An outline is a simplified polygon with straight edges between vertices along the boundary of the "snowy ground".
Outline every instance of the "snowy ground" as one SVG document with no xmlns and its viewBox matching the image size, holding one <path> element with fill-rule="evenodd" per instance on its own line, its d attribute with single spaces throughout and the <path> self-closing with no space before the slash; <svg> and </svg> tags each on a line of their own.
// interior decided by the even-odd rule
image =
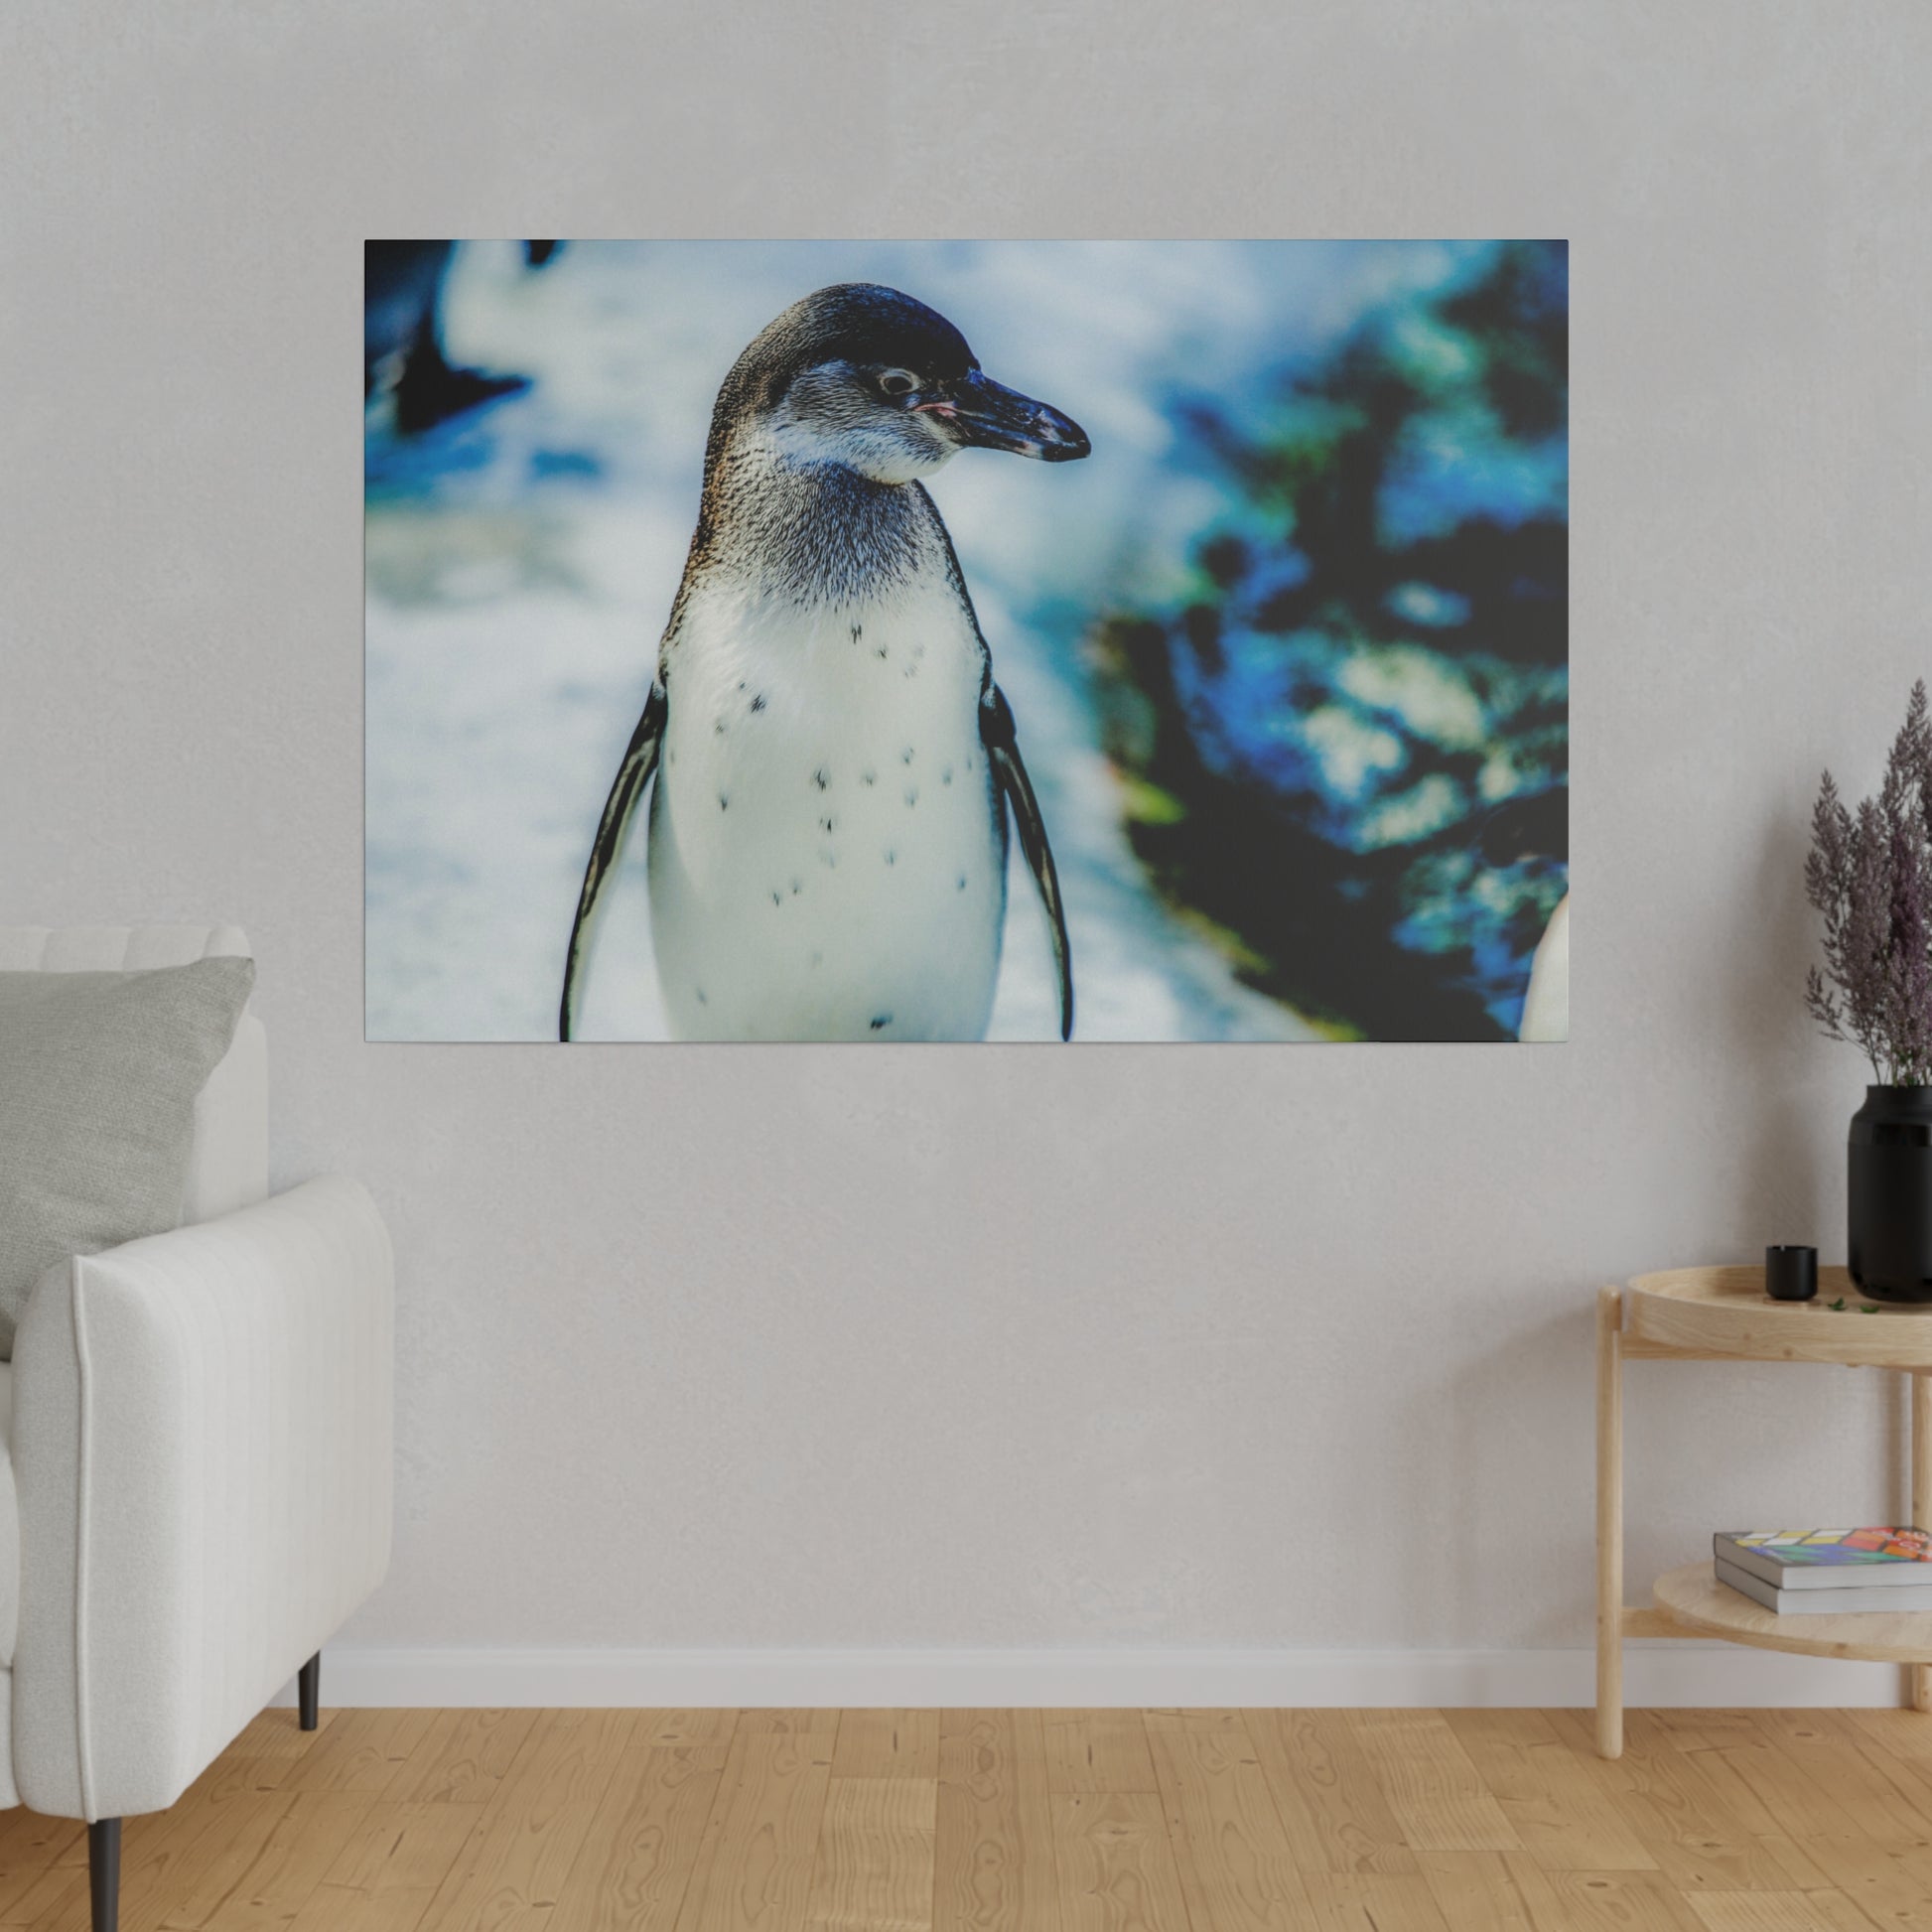
<svg viewBox="0 0 1932 1932">
<path fill-rule="evenodd" d="M 1298 1015 L 1238 985 L 1220 954 L 1173 918 L 1150 891 L 1121 829 L 1116 782 L 1098 748 L 1079 644 L 1096 615 L 1176 589 L 1190 538 L 1216 512 L 1216 491 L 1162 405 L 1181 385 L 1240 404 L 1287 355 L 1321 345 L 1394 285 L 1439 274 L 1449 244 L 862 243 L 574 244 L 538 274 L 507 243 L 466 246 L 446 291 L 445 332 L 452 358 L 535 377 L 531 390 L 406 446 L 370 413 L 367 530 L 367 1035 L 380 1039 L 553 1039 L 563 952 L 590 835 L 649 679 L 695 512 L 710 400 L 737 350 L 791 299 L 833 280 L 883 280 L 925 299 L 960 325 L 989 372 L 1066 410 L 1092 435 L 1090 461 L 1052 467 L 968 451 L 935 481 L 1040 796 L 1067 899 L 1083 1039 L 1312 1038 Z M 613 895 L 585 1009 L 585 1037 L 662 1038 L 638 837 Z M 1017 858 L 993 1038 L 1056 1038 L 1051 957 L 1035 895 Z"/>
</svg>

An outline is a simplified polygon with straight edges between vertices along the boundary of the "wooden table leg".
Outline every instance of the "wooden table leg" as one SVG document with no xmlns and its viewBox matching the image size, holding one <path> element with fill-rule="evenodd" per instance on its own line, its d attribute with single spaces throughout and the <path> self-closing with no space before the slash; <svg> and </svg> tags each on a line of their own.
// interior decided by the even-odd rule
<svg viewBox="0 0 1932 1932">
<path fill-rule="evenodd" d="M 1912 1517 L 1914 1526 L 1925 1527 L 1932 1522 L 1932 1375 L 1921 1371 L 1908 1374 L 1911 1418 Z M 1932 1666 L 1914 1665 L 1909 1667 L 1910 1701 L 1912 1708 L 1923 1713 L 1932 1713 Z"/>
<path fill-rule="evenodd" d="M 1599 1755 L 1610 1760 L 1622 1753 L 1622 1618 L 1623 1594 L 1621 1317 L 1621 1291 L 1607 1286 L 1599 1291 L 1596 1323 L 1596 1733 Z"/>
</svg>

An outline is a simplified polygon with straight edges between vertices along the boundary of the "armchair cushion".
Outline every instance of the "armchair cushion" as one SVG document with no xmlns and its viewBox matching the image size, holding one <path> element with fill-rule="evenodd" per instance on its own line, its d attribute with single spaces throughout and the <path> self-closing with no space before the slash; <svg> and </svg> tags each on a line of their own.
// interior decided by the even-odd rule
<svg viewBox="0 0 1932 1932">
<path fill-rule="evenodd" d="M 195 1135 L 197 1098 L 228 1050 L 255 977 L 251 959 L 221 956 L 166 969 L 129 973 L 0 972 L 0 1357 L 11 1356 L 16 1325 L 37 1278 L 56 1262 L 175 1227 L 181 1217 Z"/>
</svg>

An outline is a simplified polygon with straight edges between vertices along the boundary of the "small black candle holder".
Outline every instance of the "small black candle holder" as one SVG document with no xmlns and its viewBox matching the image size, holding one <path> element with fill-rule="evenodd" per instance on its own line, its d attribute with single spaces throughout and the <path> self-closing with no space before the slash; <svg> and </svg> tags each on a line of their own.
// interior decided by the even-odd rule
<svg viewBox="0 0 1932 1932">
<path fill-rule="evenodd" d="M 1804 1302 L 1814 1300 L 1818 1291 L 1816 1247 L 1800 1245 L 1771 1245 L 1765 1249 L 1765 1288 L 1769 1298 L 1783 1302 Z"/>
</svg>

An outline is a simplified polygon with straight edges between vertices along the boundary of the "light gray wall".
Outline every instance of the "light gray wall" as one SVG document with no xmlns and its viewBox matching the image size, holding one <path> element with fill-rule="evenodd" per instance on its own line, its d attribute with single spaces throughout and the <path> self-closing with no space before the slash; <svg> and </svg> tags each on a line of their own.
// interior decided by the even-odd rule
<svg viewBox="0 0 1932 1932">
<path fill-rule="evenodd" d="M 1798 867 L 1818 767 L 1868 788 L 1926 649 L 1932 172 L 1922 125 L 1932 15 L 1922 4 L 1107 4 L 894 6 L 207 4 L 13 0 L 1 15 L 0 920 L 233 918 L 255 938 L 274 1060 L 277 1175 L 358 1172 L 392 1217 L 402 1272 L 398 1561 L 353 1635 L 391 1644 L 1560 1645 L 1587 1635 L 1591 1288 L 1627 1272 L 1812 1237 L 1842 1255 L 1842 1136 L 1864 1076 L 1852 1052 L 1810 1039 L 1797 997 L 1810 937 Z M 1555 1048 L 592 1050 L 362 1043 L 359 421 L 352 384 L 363 234 L 1567 234 L 1575 240 L 1575 1043 Z M 1897 1402 L 1844 1372 L 1653 1368 L 1634 1392 L 1633 1567 L 1695 1555 L 1713 1525 L 1879 1513 L 1896 1501 Z"/>
</svg>

